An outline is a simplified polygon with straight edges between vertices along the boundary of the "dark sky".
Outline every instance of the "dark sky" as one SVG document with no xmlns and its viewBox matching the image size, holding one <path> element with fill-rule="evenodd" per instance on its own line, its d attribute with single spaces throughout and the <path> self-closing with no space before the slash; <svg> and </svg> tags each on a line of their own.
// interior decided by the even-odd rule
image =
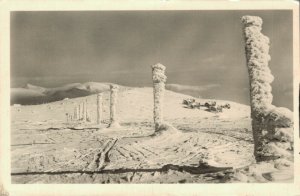
<svg viewBox="0 0 300 196">
<path fill-rule="evenodd" d="M 199 11 L 76 11 L 12 12 L 11 17 L 11 81 L 13 87 L 22 86 L 27 83 L 44 86 L 51 87 L 73 82 L 112 82 L 130 86 L 151 86 L 151 71 L 150 66 L 159 62 L 167 66 L 168 83 L 207 87 L 207 91 L 203 93 L 202 97 L 230 100 L 248 104 L 249 99 L 248 78 L 244 50 L 244 44 L 240 19 L 244 15 L 256 15 L 263 18 L 263 33 L 271 39 L 270 52 L 271 58 L 270 67 L 275 79 L 272 85 L 275 105 L 292 108 L 292 12 L 279 10 L 275 11 Z"/>
</svg>

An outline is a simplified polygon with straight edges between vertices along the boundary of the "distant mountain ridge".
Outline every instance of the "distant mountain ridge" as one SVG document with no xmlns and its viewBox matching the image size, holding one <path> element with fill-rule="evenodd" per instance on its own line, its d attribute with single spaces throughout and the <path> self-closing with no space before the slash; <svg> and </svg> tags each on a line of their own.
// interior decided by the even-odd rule
<svg viewBox="0 0 300 196">
<path fill-rule="evenodd" d="M 102 92 L 109 91 L 109 87 L 111 83 L 87 82 L 85 83 L 72 83 L 68 84 L 58 87 L 51 88 L 47 88 L 31 84 L 27 84 L 21 88 L 11 88 L 11 105 L 15 104 L 28 105 L 33 105 L 47 103 L 62 100 L 66 98 L 73 98 L 82 97 Z M 218 87 L 218 85 L 210 84 L 212 85 L 207 85 L 202 87 L 196 86 L 192 86 L 177 84 L 166 84 L 166 89 L 172 91 L 189 95 L 197 97 L 204 91 Z M 131 87 L 127 87 L 119 85 L 120 86 L 120 90 L 125 89 Z"/>
<path fill-rule="evenodd" d="M 73 83 L 65 85 L 60 87 L 50 88 L 46 88 L 30 84 L 26 84 L 23 88 L 11 88 L 11 105 L 15 104 L 28 105 L 33 105 L 52 102 L 62 100 L 66 98 L 73 98 L 86 96 L 102 92 L 108 91 L 111 83 L 106 83 L 88 82 L 86 83 Z M 129 87 L 120 86 L 120 89 L 129 88 Z"/>
</svg>

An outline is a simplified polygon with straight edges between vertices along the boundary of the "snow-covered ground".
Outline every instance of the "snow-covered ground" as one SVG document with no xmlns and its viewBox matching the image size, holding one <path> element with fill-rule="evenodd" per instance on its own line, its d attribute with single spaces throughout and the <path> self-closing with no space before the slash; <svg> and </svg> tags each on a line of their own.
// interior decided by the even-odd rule
<svg viewBox="0 0 300 196">
<path fill-rule="evenodd" d="M 11 107 L 11 115 L 12 119 L 11 126 L 11 145 L 12 183 L 19 183 L 194 183 L 199 182 L 204 183 L 227 182 L 253 182 L 268 181 L 269 179 L 258 179 L 247 175 L 243 175 L 237 178 L 234 171 L 254 163 L 250 113 L 249 106 L 227 101 L 215 100 L 220 105 L 227 103 L 231 104 L 231 109 L 224 109 L 222 113 L 214 113 L 199 109 L 189 109 L 183 107 L 182 101 L 190 96 L 169 91 L 165 91 L 164 108 L 164 120 L 178 129 L 178 132 L 166 132 L 162 135 L 151 137 L 150 135 L 154 132 L 153 117 L 153 88 L 132 88 L 119 91 L 117 110 L 121 126 L 120 128 L 107 128 L 109 116 L 109 93 L 105 92 L 103 96 L 103 123 L 100 129 L 96 129 L 96 95 L 71 99 L 38 105 Z M 72 113 L 74 108 L 87 99 L 91 122 L 85 123 L 67 122 L 65 113 Z M 197 101 L 203 103 L 208 100 L 198 99 Z"/>
</svg>

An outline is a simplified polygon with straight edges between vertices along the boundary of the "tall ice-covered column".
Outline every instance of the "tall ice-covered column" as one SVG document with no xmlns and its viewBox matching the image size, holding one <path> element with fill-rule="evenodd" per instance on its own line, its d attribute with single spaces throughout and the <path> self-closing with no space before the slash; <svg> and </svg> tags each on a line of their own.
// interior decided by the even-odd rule
<svg viewBox="0 0 300 196">
<path fill-rule="evenodd" d="M 154 103 L 154 109 L 153 114 L 154 112 L 154 117 L 155 131 L 159 131 L 160 127 L 163 123 L 163 104 L 165 88 L 165 83 L 167 78 L 165 74 L 165 66 L 159 63 L 152 66 L 152 75 L 153 83 Z"/>
<path fill-rule="evenodd" d="M 85 118 L 86 108 L 85 101 L 83 101 L 82 104 L 82 120 L 85 121 L 86 119 Z"/>
<path fill-rule="evenodd" d="M 85 104 L 85 108 L 84 119 L 87 123 L 88 119 L 88 101 L 86 98 L 84 102 Z"/>
<path fill-rule="evenodd" d="M 101 125 L 102 111 L 102 93 L 98 93 L 100 94 L 97 94 L 97 124 L 100 125 Z"/>
<path fill-rule="evenodd" d="M 263 20 L 257 16 L 243 16 L 242 19 L 245 43 L 246 58 L 248 70 L 250 86 L 250 101 L 251 109 L 252 127 L 254 142 L 254 154 L 257 161 L 263 161 L 274 160 L 282 158 L 292 159 L 292 152 L 293 148 L 291 139 L 287 139 L 292 132 L 292 112 L 285 108 L 278 108 L 271 104 L 273 99 L 271 83 L 274 79 L 268 66 L 268 63 L 271 58 L 269 54 L 269 38 L 261 33 Z"/>
<path fill-rule="evenodd" d="M 118 120 L 116 112 L 116 108 L 118 92 L 119 88 L 117 85 L 113 84 L 111 84 L 110 87 L 110 123 L 109 127 L 118 127 L 120 126 Z"/>
</svg>

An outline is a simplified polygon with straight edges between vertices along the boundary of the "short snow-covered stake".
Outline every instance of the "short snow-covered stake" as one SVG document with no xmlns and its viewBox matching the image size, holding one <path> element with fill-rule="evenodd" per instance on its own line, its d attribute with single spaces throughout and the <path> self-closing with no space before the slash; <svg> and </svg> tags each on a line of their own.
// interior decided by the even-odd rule
<svg viewBox="0 0 300 196">
<path fill-rule="evenodd" d="M 84 103 L 85 103 L 85 107 L 84 120 L 87 122 L 89 118 L 88 113 L 88 103 L 87 98 Z"/>
<path fill-rule="evenodd" d="M 153 112 L 154 116 L 155 132 L 158 132 L 172 128 L 172 129 L 176 129 L 163 121 L 163 106 L 165 87 L 165 83 L 167 79 L 165 72 L 166 67 L 159 63 L 152 66 L 152 75 L 153 83 L 154 103 L 154 108 Z"/>
<path fill-rule="evenodd" d="M 87 120 L 85 118 L 86 109 L 85 102 L 82 102 L 82 121 L 83 121 Z"/>
<path fill-rule="evenodd" d="M 120 127 L 117 116 L 116 111 L 117 98 L 119 87 L 117 85 L 113 84 L 111 84 L 110 87 L 110 123 L 109 127 L 111 128 L 115 128 Z"/>
<path fill-rule="evenodd" d="M 64 114 L 66 115 L 67 122 L 69 122 L 69 118 L 70 120 L 69 115 L 68 113 Z"/>
<path fill-rule="evenodd" d="M 80 107 L 78 105 L 76 108 L 76 120 L 80 120 Z"/>
<path fill-rule="evenodd" d="M 80 121 L 82 119 L 81 114 L 82 116 L 82 111 L 81 104 L 79 104 L 78 107 L 78 120 Z"/>
<path fill-rule="evenodd" d="M 98 93 L 100 94 L 97 94 L 97 125 L 101 125 L 102 111 L 102 93 Z"/>
<path fill-rule="evenodd" d="M 75 106 L 73 114 L 74 118 L 74 120 L 75 120 L 79 119 L 77 117 L 77 108 Z"/>
<path fill-rule="evenodd" d="M 275 167 L 290 166 L 293 164 L 293 115 L 291 111 L 286 108 L 276 108 L 272 103 L 271 83 L 274 79 L 268 66 L 268 63 L 270 59 L 269 50 L 269 38 L 261 33 L 262 25 L 263 22 L 261 18 L 256 16 L 242 16 L 242 22 L 244 26 L 244 34 L 247 65 L 248 69 L 250 84 L 250 93 L 252 128 L 254 140 L 254 155 L 257 162 L 268 161 L 274 161 Z"/>
</svg>

